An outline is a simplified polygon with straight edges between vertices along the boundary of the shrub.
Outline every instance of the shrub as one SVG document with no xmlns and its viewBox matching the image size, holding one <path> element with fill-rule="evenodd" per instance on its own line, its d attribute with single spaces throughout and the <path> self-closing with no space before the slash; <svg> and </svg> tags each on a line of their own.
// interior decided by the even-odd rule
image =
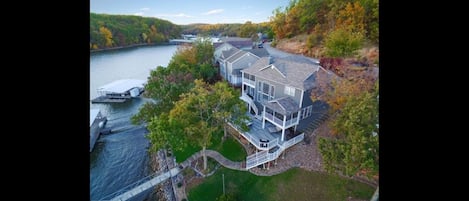
<svg viewBox="0 0 469 201">
<path fill-rule="evenodd" d="M 342 57 L 353 56 L 357 50 L 361 48 L 363 40 L 363 35 L 359 33 L 349 32 L 343 29 L 337 29 L 329 34 L 325 41 L 326 55 L 333 57 Z"/>
</svg>

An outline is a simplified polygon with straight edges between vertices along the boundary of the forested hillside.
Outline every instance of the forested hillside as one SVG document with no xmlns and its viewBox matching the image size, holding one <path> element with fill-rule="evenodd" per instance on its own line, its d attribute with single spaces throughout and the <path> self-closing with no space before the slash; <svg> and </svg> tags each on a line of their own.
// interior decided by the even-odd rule
<svg viewBox="0 0 469 201">
<path fill-rule="evenodd" d="M 268 22 L 260 23 L 256 24 L 248 21 L 243 24 L 239 24 L 235 23 L 231 24 L 198 24 L 182 25 L 182 34 L 192 34 L 196 35 L 197 34 L 221 36 L 240 37 L 251 38 L 255 39 L 257 37 L 257 33 L 263 33 L 269 35 L 270 32 L 270 39 L 273 34 L 271 30 L 270 26 Z"/>
<path fill-rule="evenodd" d="M 181 27 L 166 20 L 155 18 L 125 15 L 114 15 L 90 13 L 90 50 L 105 49 L 115 47 L 121 47 L 139 44 L 152 44 L 166 42 L 170 39 L 175 38 L 179 38 L 181 31 Z"/>
<path fill-rule="evenodd" d="M 279 42 L 287 40 L 291 38 L 300 36 L 298 41 L 303 43 L 305 51 L 300 53 L 315 56 L 343 57 L 354 56 L 356 52 L 366 44 L 376 46 L 379 42 L 379 0 L 293 0 L 286 8 L 278 8 L 274 11 L 270 21 L 271 27 L 274 33 L 275 39 Z M 312 49 L 319 48 L 322 54 L 312 55 Z"/>
</svg>

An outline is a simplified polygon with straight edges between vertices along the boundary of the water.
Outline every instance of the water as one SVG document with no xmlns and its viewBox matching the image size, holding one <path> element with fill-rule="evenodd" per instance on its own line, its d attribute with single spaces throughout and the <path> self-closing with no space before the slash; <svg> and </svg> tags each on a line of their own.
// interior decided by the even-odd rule
<svg viewBox="0 0 469 201">
<path fill-rule="evenodd" d="M 138 98 L 122 103 L 90 104 L 90 108 L 96 108 L 100 109 L 102 114 L 109 118 L 105 128 L 117 129 L 121 128 L 124 130 L 108 135 L 101 135 L 90 155 L 90 196 L 91 200 L 97 200 L 122 188 L 144 177 L 148 174 L 148 157 L 147 150 L 149 143 L 145 137 L 146 129 L 138 126 L 134 126 L 130 124 L 130 117 L 138 112 L 139 107 L 144 103 L 150 100 L 143 98 Z M 177 46 L 153 46 L 149 47 L 141 47 L 103 52 L 93 53 L 90 54 L 90 99 L 97 97 L 96 89 L 101 86 L 120 79 L 140 79 L 147 80 L 151 70 L 156 68 L 157 65 L 166 66 L 177 49 Z M 143 200 L 145 196 L 137 196 L 134 200 Z"/>
</svg>

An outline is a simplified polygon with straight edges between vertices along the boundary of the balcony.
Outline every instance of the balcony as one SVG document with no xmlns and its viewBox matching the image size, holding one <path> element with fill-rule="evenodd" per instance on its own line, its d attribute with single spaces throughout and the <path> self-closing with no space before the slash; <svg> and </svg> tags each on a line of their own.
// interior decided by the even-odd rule
<svg viewBox="0 0 469 201">
<path fill-rule="evenodd" d="M 255 88 L 255 81 L 253 80 L 251 80 L 247 78 L 242 77 L 244 78 L 242 79 L 243 83 L 244 83 L 251 86 L 251 87 Z"/>
<path fill-rule="evenodd" d="M 275 123 L 276 124 L 280 127 L 287 128 L 297 124 L 298 118 L 298 117 L 287 120 L 286 119 L 285 126 L 286 127 L 283 127 L 283 119 L 279 119 L 279 118 L 271 114 L 267 113 L 265 113 L 265 118 L 271 122 Z"/>
</svg>

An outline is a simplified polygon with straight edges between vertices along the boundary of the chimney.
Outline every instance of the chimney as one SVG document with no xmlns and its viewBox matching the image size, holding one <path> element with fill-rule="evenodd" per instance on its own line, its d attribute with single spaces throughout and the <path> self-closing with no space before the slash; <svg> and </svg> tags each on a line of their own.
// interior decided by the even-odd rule
<svg viewBox="0 0 469 201">
<path fill-rule="evenodd" d="M 272 64 L 274 61 L 273 57 L 269 55 L 268 60 L 269 58 L 269 64 Z"/>
</svg>

